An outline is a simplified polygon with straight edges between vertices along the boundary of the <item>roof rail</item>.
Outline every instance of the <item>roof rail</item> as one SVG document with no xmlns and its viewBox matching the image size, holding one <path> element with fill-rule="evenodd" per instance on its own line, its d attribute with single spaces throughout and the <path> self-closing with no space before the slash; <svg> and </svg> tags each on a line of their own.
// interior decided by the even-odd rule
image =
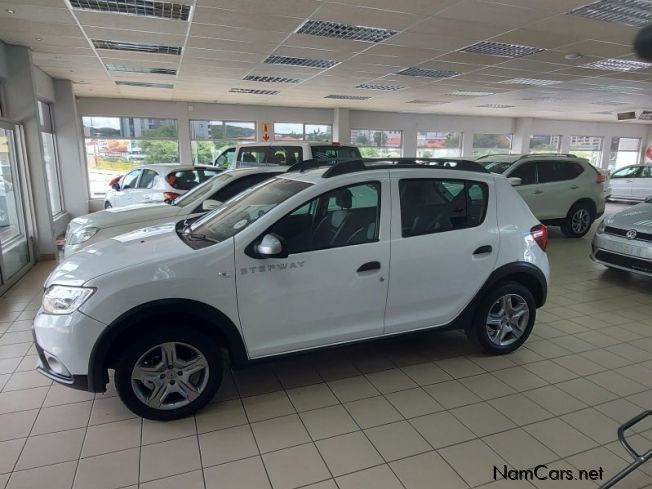
<svg viewBox="0 0 652 489">
<path fill-rule="evenodd" d="M 551 157 L 567 157 L 578 158 L 578 156 L 574 154 L 566 153 L 568 154 L 556 153 L 531 153 L 529 154 L 523 155 L 521 156 L 522 158 L 535 156 L 538 157 L 542 156 Z"/>
<path fill-rule="evenodd" d="M 377 158 L 373 159 L 354 160 L 337 163 L 329 168 L 321 177 L 328 178 L 344 174 L 370 170 L 399 168 L 428 169 L 442 169 L 464 171 L 470 171 L 480 173 L 489 173 L 483 166 L 475 162 L 469 160 L 452 158 Z"/>
<path fill-rule="evenodd" d="M 330 164 L 328 160 L 323 161 L 319 161 L 314 159 L 307 160 L 303 160 L 296 163 L 290 166 L 285 172 L 303 172 L 307 170 L 316 168 Z"/>
</svg>

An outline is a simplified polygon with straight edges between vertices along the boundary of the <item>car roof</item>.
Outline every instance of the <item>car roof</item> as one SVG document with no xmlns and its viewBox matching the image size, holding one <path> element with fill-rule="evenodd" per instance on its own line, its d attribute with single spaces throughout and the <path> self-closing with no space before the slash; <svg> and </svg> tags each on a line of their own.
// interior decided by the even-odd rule
<svg viewBox="0 0 652 489">
<path fill-rule="evenodd" d="M 237 146 L 242 147 L 271 147 L 275 146 L 286 147 L 309 147 L 320 146 L 343 147 L 355 147 L 351 145 L 342 145 L 338 143 L 328 142 L 318 142 L 296 141 L 274 141 L 272 142 L 253 142 L 241 143 Z"/>
<path fill-rule="evenodd" d="M 226 170 L 218 175 L 228 174 L 232 175 L 237 178 L 238 178 L 250 175 L 266 173 L 282 173 L 286 172 L 289 166 L 279 165 L 265 165 L 267 166 L 249 167 L 239 168 Z"/>
<path fill-rule="evenodd" d="M 136 169 L 151 169 L 160 172 L 179 171 L 201 169 L 205 169 L 214 170 L 216 167 L 201 165 L 188 165 L 172 163 L 155 163 L 151 164 L 138 165 L 127 171 L 130 171 Z"/>
</svg>

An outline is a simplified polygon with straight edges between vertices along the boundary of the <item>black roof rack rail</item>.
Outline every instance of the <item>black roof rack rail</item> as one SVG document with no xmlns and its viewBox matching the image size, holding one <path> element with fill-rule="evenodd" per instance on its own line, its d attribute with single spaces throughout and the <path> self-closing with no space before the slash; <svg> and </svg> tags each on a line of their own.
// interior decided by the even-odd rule
<svg viewBox="0 0 652 489">
<path fill-rule="evenodd" d="M 529 153 L 531 154 L 522 155 L 521 158 L 532 157 L 532 156 L 539 157 L 543 156 L 550 157 L 567 157 L 578 158 L 578 156 L 574 154 L 566 153 L 568 154 L 556 153 Z"/>
<path fill-rule="evenodd" d="M 480 173 L 490 173 L 481 165 L 471 160 L 452 158 L 375 158 L 371 159 L 354 160 L 337 163 L 329 168 L 321 177 L 328 178 L 336 176 L 355 172 L 382 169 L 402 168 L 429 169 L 443 169 L 475 172 Z"/>
<path fill-rule="evenodd" d="M 296 163 L 290 166 L 285 172 L 303 172 L 307 170 L 317 168 L 321 166 L 325 166 L 329 163 L 326 161 L 320 161 L 313 159 L 303 160 Z"/>
</svg>

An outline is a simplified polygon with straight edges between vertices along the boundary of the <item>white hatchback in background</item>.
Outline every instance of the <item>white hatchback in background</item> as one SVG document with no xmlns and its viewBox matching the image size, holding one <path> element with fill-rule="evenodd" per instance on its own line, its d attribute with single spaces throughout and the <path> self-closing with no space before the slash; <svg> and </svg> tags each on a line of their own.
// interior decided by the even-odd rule
<svg viewBox="0 0 652 489">
<path fill-rule="evenodd" d="M 134 230 L 159 224 L 198 216 L 217 207 L 227 200 L 265 180 L 285 172 L 286 167 L 261 167 L 226 171 L 215 176 L 186 193 L 169 204 L 140 204 L 117 208 L 112 208 L 75 218 L 69 224 L 65 235 L 64 258 L 94 243 Z"/>
<path fill-rule="evenodd" d="M 172 164 L 149 164 L 133 168 L 111 187 L 104 199 L 104 208 L 122 207 L 134 204 L 171 201 L 224 170 L 210 166 L 199 166 Z"/>
<path fill-rule="evenodd" d="M 277 141 L 270 143 L 247 143 L 236 146 L 234 161 L 230 164 L 232 168 L 272 165 L 285 165 L 290 166 L 303 161 L 312 160 L 338 162 L 363 159 L 358 147 L 341 145 L 337 143 L 324 142 L 320 143 L 302 142 L 289 142 Z"/>
<path fill-rule="evenodd" d="M 433 329 L 461 328 L 490 354 L 506 354 L 524 344 L 534 326 L 537 309 L 545 303 L 548 284 L 547 231 L 504 177 L 489 173 L 472 161 L 436 159 L 420 160 L 402 159 L 364 163 L 359 160 L 310 169 L 312 162 L 259 184 L 186 227 L 180 222 L 125 234 L 90 246 L 61 263 L 47 278 L 42 306 L 34 320 L 35 345 L 40 359 L 39 371 L 55 381 L 92 392 L 105 391 L 109 369 L 115 370 L 115 384 L 122 401 L 134 412 L 150 419 L 172 419 L 192 414 L 211 400 L 221 384 L 226 359 L 236 366 L 262 358 Z"/>
<path fill-rule="evenodd" d="M 642 165 L 634 165 L 621 168 L 612 173 L 611 178 L 611 187 L 610 200 L 635 201 L 645 201 L 648 197 L 652 196 L 652 164 L 646 164 Z"/>
</svg>

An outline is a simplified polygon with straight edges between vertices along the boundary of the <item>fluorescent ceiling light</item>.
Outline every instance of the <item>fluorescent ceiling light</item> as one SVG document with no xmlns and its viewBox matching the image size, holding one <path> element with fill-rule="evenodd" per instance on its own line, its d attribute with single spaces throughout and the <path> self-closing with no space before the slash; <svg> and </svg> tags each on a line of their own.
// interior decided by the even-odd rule
<svg viewBox="0 0 652 489">
<path fill-rule="evenodd" d="M 128 81 L 116 81 L 115 84 L 122 86 L 128 86 L 144 88 L 151 88 L 170 89 L 174 88 L 174 85 L 170 84 L 150 83 L 146 82 Z"/>
<path fill-rule="evenodd" d="M 479 54 L 514 58 L 526 56 L 539 52 L 544 51 L 544 49 L 535 47 L 512 44 L 482 41 L 462 49 L 460 51 Z"/>
<path fill-rule="evenodd" d="M 441 69 L 433 69 L 425 68 L 412 67 L 401 70 L 396 74 L 400 75 L 417 77 L 421 77 L 436 78 L 438 79 L 443 78 L 447 78 L 455 76 L 462 74 L 461 73 L 449 70 Z"/>
<path fill-rule="evenodd" d="M 296 32 L 302 34 L 334 38 L 361 41 L 375 43 L 381 42 L 396 34 L 399 31 L 382 28 L 353 25 L 328 21 L 314 20 L 309 20 L 302 25 Z"/>
<path fill-rule="evenodd" d="M 490 108 L 501 109 L 515 107 L 514 105 L 498 104 L 482 104 L 484 105 L 479 105 L 474 107 Z"/>
<path fill-rule="evenodd" d="M 537 86 L 541 86 L 554 85 L 558 84 L 563 83 L 562 81 L 539 79 L 523 78 L 512 78 L 514 79 L 505 80 L 498 83 L 505 84 L 515 84 Z"/>
<path fill-rule="evenodd" d="M 92 40 L 93 44 L 96 49 L 115 50 L 122 51 L 139 52 L 157 54 L 180 55 L 182 48 L 174 46 L 155 44 L 137 43 L 116 41 L 100 40 Z"/>
<path fill-rule="evenodd" d="M 72 8 L 80 10 L 128 15 L 152 17 L 174 20 L 188 21 L 191 9 L 190 5 L 162 1 L 140 0 L 69 0 Z"/>
<path fill-rule="evenodd" d="M 356 88 L 361 89 L 375 90 L 388 91 L 395 91 L 400 90 L 404 88 L 403 86 L 397 85 L 378 83 L 368 82 L 370 83 L 363 83 L 356 86 Z"/>
<path fill-rule="evenodd" d="M 485 96 L 493 95 L 496 93 L 492 92 L 472 91 L 455 91 L 447 94 L 447 95 L 454 96 L 466 96 L 470 97 Z"/>
<path fill-rule="evenodd" d="M 116 72 L 141 73 L 147 74 L 170 75 L 176 75 L 178 71 L 174 69 L 162 68 L 156 68 L 134 67 L 123 65 L 110 64 L 106 64 L 107 71 Z"/>
<path fill-rule="evenodd" d="M 346 95 L 332 94 L 327 96 L 323 97 L 325 98 L 330 99 L 353 100 L 366 100 L 372 98 L 368 96 L 366 96 Z"/>
<path fill-rule="evenodd" d="M 626 72 L 644 69 L 652 67 L 652 63 L 648 63 L 640 61 L 623 59 L 617 59 L 609 58 L 582 65 L 582 67 L 587 68 L 609 71 L 619 71 Z M 652 2 L 650 7 L 652 9 Z"/>
<path fill-rule="evenodd" d="M 643 27 L 652 22 L 652 3 L 648 0 L 600 0 L 589 4 L 575 8 L 569 12 L 569 15 L 579 16 L 594 20 L 616 23 L 634 27 Z"/>
<path fill-rule="evenodd" d="M 638 118 L 639 120 L 652 121 L 652 111 L 648 110 L 643 110 L 645 111 L 642 111 Z"/>
<path fill-rule="evenodd" d="M 279 91 L 273 90 L 256 89 L 242 88 L 232 88 L 228 91 L 231 93 L 249 94 L 262 95 L 275 95 L 279 93 Z"/>
<path fill-rule="evenodd" d="M 261 75 L 248 75 L 243 78 L 243 80 L 248 81 L 258 82 L 273 83 L 287 83 L 294 84 L 298 83 L 302 81 L 301 79 L 275 76 Z"/>
<path fill-rule="evenodd" d="M 328 69 L 340 63 L 333 60 L 304 58 L 281 56 L 271 55 L 266 58 L 264 62 L 268 64 L 288 65 L 315 68 L 319 68 Z"/>
</svg>

